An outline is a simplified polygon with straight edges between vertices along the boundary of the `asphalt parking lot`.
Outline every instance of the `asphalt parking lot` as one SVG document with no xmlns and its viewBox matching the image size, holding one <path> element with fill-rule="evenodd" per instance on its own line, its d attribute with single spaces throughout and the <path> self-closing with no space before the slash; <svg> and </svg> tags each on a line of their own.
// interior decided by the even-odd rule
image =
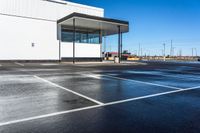
<svg viewBox="0 0 200 133">
<path fill-rule="evenodd" d="M 186 63 L 161 63 L 155 62 L 135 64 L 123 64 L 119 65 L 109 64 L 79 64 L 75 65 L 62 63 L 21 63 L 17 62 L 9 63 L 0 63 L 0 132 L 3 133 L 92 133 L 200 133 L 200 64 Z"/>
</svg>

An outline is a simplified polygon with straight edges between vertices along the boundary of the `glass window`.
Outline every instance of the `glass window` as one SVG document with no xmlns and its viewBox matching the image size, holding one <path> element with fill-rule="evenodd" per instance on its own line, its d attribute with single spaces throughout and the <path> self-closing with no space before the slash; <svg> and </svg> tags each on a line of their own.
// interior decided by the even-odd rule
<svg viewBox="0 0 200 133">
<path fill-rule="evenodd" d="M 90 32 L 77 30 L 76 33 L 75 38 L 76 36 L 76 42 L 79 43 L 83 43 L 96 44 L 100 44 L 100 36 L 99 31 Z M 72 30 L 62 29 L 62 39 L 60 39 L 64 42 L 73 42 L 73 32 Z"/>
<path fill-rule="evenodd" d="M 89 43 L 99 44 L 100 43 L 99 40 L 100 42 L 99 34 L 95 33 L 87 35 L 90 37 L 88 37 Z"/>
<path fill-rule="evenodd" d="M 73 42 L 73 32 L 66 31 L 62 31 L 61 36 L 62 36 L 61 39 L 63 42 Z"/>
</svg>

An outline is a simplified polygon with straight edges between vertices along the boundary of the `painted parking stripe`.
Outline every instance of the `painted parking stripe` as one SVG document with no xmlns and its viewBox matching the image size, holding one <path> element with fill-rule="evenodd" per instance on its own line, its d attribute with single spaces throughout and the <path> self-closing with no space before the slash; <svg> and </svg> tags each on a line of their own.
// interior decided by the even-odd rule
<svg viewBox="0 0 200 133">
<path fill-rule="evenodd" d="M 21 63 L 15 62 L 15 64 L 21 66 L 25 66 L 25 65 Z"/>
<path fill-rule="evenodd" d="M 56 76 L 69 75 L 81 75 L 78 73 L 52 73 L 50 74 L 37 74 L 37 76 Z"/>
<path fill-rule="evenodd" d="M 167 88 L 178 90 L 182 90 L 184 88 L 181 88 L 170 86 L 158 84 L 147 82 L 137 80 L 122 78 L 118 77 L 109 75 L 101 75 L 103 74 L 99 75 L 100 76 L 109 77 L 110 78 L 122 80 L 132 82 L 140 83 L 149 85 L 162 87 Z"/>
<path fill-rule="evenodd" d="M 61 114 L 66 114 L 70 113 L 77 112 L 85 110 L 94 109 L 96 108 L 108 106 L 120 104 L 129 102 L 134 101 L 156 97 L 165 95 L 172 94 L 180 92 L 188 91 L 198 89 L 200 88 L 200 86 L 196 86 L 198 87 L 194 87 L 180 90 L 168 91 L 166 92 L 153 94 L 139 97 L 123 100 L 112 102 L 107 103 L 99 105 L 97 105 L 81 108 L 75 109 L 64 111 L 43 115 L 32 117 L 27 118 L 23 119 L 15 120 L 2 123 L 0 123 L 0 127 L 3 126 L 5 126 L 18 123 L 24 122 L 31 121 L 39 119 L 46 118 L 54 116 L 63 115 Z"/>
<path fill-rule="evenodd" d="M 178 71 L 174 70 L 160 69 L 155 69 L 159 71 L 173 72 L 177 72 L 187 74 L 199 75 L 200 73 L 191 72 L 185 71 Z"/>
<path fill-rule="evenodd" d="M 97 79 L 101 79 L 103 78 L 99 75 L 95 74 L 80 74 L 86 77 Z"/>
<path fill-rule="evenodd" d="M 1 67 L 2 67 L 1 63 L 0 66 Z"/>
<path fill-rule="evenodd" d="M 152 94 L 144 96 L 133 98 L 128 99 L 124 100 L 122 100 L 114 102 L 106 103 L 107 107 L 109 105 L 113 105 L 127 102 L 139 100 L 148 98 L 160 96 L 170 94 L 181 92 L 192 90 L 199 89 L 200 87 L 200 86 L 195 86 L 197 87 L 186 88 L 188 89 L 182 89 L 171 91 L 164 92 L 160 93 Z"/>
<path fill-rule="evenodd" d="M 34 77 L 45 82 L 50 84 L 54 86 L 67 91 L 79 96 L 93 102 L 100 105 L 101 105 L 105 104 L 101 102 L 86 96 L 77 92 L 76 92 L 64 87 L 54 83 L 42 78 L 35 75 L 34 76 Z"/>
<path fill-rule="evenodd" d="M 188 79 L 192 79 L 190 80 L 194 79 L 192 80 L 196 79 L 194 80 L 199 79 L 200 79 L 199 77 L 195 77 L 187 76 L 188 77 L 177 76 L 165 74 L 166 75 L 162 75 L 160 76 L 171 77 L 181 79 L 187 80 Z"/>
<path fill-rule="evenodd" d="M 44 71 L 61 71 L 63 69 L 31 69 L 27 70 L 25 69 L 20 70 L 26 72 L 31 72 Z"/>
<path fill-rule="evenodd" d="M 48 63 L 46 64 L 39 64 L 42 66 L 58 66 L 60 64 Z"/>
</svg>

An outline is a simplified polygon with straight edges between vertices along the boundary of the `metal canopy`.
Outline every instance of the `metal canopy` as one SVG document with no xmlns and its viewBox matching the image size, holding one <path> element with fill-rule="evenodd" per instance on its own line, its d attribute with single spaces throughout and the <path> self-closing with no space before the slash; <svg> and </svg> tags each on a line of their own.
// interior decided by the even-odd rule
<svg viewBox="0 0 200 133">
<path fill-rule="evenodd" d="M 76 21 L 75 25 L 76 27 L 76 29 L 80 29 L 97 30 L 101 31 L 102 36 L 106 36 L 118 34 L 119 32 L 119 28 L 120 26 L 120 31 L 121 33 L 125 33 L 129 31 L 129 22 L 120 20 L 106 18 L 94 16 L 83 14 L 77 13 L 73 13 L 57 21 L 58 24 L 62 26 L 68 27 L 73 29 L 73 22 L 74 18 Z"/>
<path fill-rule="evenodd" d="M 60 27 L 67 28 L 73 30 L 73 63 L 75 63 L 75 58 L 76 60 L 75 53 L 76 34 L 76 30 L 87 30 L 88 32 L 91 31 L 99 31 L 100 34 L 100 39 L 102 39 L 101 37 L 104 36 L 106 36 L 118 34 L 118 50 L 119 64 L 121 60 L 122 46 L 122 34 L 128 32 L 129 30 L 129 22 L 120 20 L 112 19 L 101 17 L 93 16 L 84 14 L 76 13 L 72 13 L 72 14 L 61 19 L 57 21 L 57 23 L 59 26 Z M 60 37 L 59 40 L 60 42 Z"/>
</svg>

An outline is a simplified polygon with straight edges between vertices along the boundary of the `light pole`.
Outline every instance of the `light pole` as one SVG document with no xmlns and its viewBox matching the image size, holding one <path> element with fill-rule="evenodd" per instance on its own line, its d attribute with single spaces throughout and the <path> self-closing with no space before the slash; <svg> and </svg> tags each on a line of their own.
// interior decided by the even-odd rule
<svg viewBox="0 0 200 133">
<path fill-rule="evenodd" d="M 195 48 L 195 56 L 197 57 L 198 56 L 197 52 L 197 48 Z"/>
<path fill-rule="evenodd" d="M 163 60 L 166 61 L 166 57 L 165 50 L 166 44 L 164 42 L 163 46 L 164 46 L 163 56 Z"/>
<path fill-rule="evenodd" d="M 193 51 L 194 49 L 192 47 L 192 59 L 194 54 L 193 53 Z"/>
<path fill-rule="evenodd" d="M 141 49 L 140 46 L 140 42 L 139 44 L 138 55 L 138 57 L 140 57 L 140 53 Z"/>
<path fill-rule="evenodd" d="M 173 41 L 171 39 L 171 43 L 170 54 L 171 58 L 173 55 Z"/>
</svg>

